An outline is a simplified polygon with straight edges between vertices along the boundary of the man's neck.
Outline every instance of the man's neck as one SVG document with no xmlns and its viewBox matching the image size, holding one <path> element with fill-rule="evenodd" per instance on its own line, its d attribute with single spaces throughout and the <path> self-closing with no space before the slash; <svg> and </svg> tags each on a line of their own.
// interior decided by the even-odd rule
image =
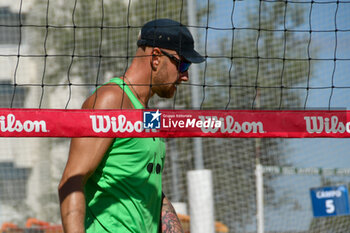
<svg viewBox="0 0 350 233">
<path fill-rule="evenodd" d="M 134 94 L 145 107 L 147 107 L 149 99 L 153 96 L 153 94 L 151 90 L 149 80 L 148 82 L 142 81 L 141 76 L 133 75 L 129 76 L 129 74 L 127 71 L 126 74 L 124 76 L 124 80 L 129 87 L 130 85 L 130 88 Z"/>
</svg>

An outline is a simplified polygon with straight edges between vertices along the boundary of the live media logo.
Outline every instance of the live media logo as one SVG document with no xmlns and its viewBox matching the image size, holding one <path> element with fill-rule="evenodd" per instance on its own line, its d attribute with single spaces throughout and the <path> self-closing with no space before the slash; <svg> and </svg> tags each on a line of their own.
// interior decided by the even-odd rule
<svg viewBox="0 0 350 233">
<path fill-rule="evenodd" d="M 143 119 L 144 129 L 160 129 L 161 127 L 161 114 L 158 109 L 157 111 L 144 111 L 143 114 Z"/>
</svg>

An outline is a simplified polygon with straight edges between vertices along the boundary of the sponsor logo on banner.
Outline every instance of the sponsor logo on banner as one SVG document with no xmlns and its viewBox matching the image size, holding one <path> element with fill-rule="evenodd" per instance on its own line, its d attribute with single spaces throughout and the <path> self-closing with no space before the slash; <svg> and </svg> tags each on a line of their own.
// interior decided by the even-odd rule
<svg viewBox="0 0 350 233">
<path fill-rule="evenodd" d="M 90 115 L 90 117 L 92 124 L 92 128 L 95 133 L 107 133 L 111 131 L 115 133 L 118 132 L 124 133 L 125 132 L 131 133 L 132 132 L 142 132 L 143 130 L 143 124 L 141 121 L 137 121 L 133 122 L 127 120 L 125 115 L 120 115 L 117 117 L 113 116 L 111 117 L 107 115 Z"/>
<path fill-rule="evenodd" d="M 3 132 L 25 132 L 29 133 L 32 132 L 39 133 L 43 133 L 48 132 L 46 125 L 46 122 L 42 120 L 40 121 L 35 121 L 27 120 L 23 121 L 17 120 L 14 114 L 9 114 L 6 116 L 1 116 L 0 114 L 0 131 Z"/>
<path fill-rule="evenodd" d="M 215 122 L 206 127 L 205 125 L 201 128 L 204 133 L 216 133 L 219 129 L 221 133 L 265 133 L 263 125 L 263 123 L 259 121 L 257 122 L 251 122 L 245 121 L 241 122 L 235 121 L 233 116 L 229 115 L 229 116 L 217 118 L 216 116 L 214 117 L 208 117 L 200 116 L 200 119 L 211 122 Z"/>
<path fill-rule="evenodd" d="M 198 118 L 194 117 L 190 114 L 186 115 L 182 114 L 172 114 L 164 115 L 162 119 L 162 128 L 196 128 L 200 129 L 204 133 L 215 133 L 219 132 L 224 133 L 265 133 L 263 123 L 259 121 L 257 122 L 251 122 L 245 121 L 241 122 L 235 121 L 233 116 L 229 115 L 225 117 L 211 116 L 198 116 Z"/>
<path fill-rule="evenodd" d="M 206 120 L 205 117 L 199 116 L 200 119 L 193 118 L 189 119 L 190 118 L 183 120 L 184 119 L 179 119 L 173 118 L 175 119 L 170 118 L 166 119 L 163 118 L 163 128 L 199 128 L 204 132 L 208 131 L 205 129 L 217 129 L 221 126 L 222 122 L 218 120 L 214 120 L 212 117 L 208 117 Z"/>
<path fill-rule="evenodd" d="M 161 127 L 161 114 L 158 109 L 157 111 L 144 111 L 143 114 L 143 124 L 145 129 L 160 129 Z"/>
<path fill-rule="evenodd" d="M 317 134 L 324 133 L 328 133 L 326 134 L 333 133 L 346 133 L 344 132 L 350 133 L 350 122 L 344 123 L 340 121 L 339 120 L 337 116 L 331 116 L 330 118 L 321 116 L 305 116 L 304 119 L 306 123 L 306 129 L 308 133 L 319 133 Z"/>
<path fill-rule="evenodd" d="M 155 111 L 144 111 L 142 121 L 129 121 L 126 116 L 122 114 L 117 116 L 101 115 L 90 115 L 93 131 L 97 133 L 120 132 L 126 132 L 130 133 L 135 132 L 142 132 L 146 129 L 159 130 L 163 130 L 185 129 L 189 131 L 193 131 L 199 130 L 204 133 L 265 133 L 263 123 L 259 121 L 251 121 L 253 122 L 245 121 L 241 122 L 235 121 L 234 117 L 230 115 L 224 117 L 212 116 L 194 116 L 190 114 L 167 113 L 162 113 L 159 110 Z"/>
</svg>

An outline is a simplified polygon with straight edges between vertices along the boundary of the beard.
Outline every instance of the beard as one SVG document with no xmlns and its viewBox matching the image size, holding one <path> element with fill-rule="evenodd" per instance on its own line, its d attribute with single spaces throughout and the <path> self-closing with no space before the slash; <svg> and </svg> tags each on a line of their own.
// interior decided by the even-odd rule
<svg viewBox="0 0 350 233">
<path fill-rule="evenodd" d="M 160 87 L 156 92 L 157 95 L 162 98 L 172 98 L 174 95 L 176 91 L 176 84 L 168 84 L 166 85 L 162 85 L 158 87 Z"/>
<path fill-rule="evenodd" d="M 172 98 L 174 95 L 177 89 L 176 87 L 179 83 L 179 75 L 178 73 L 176 79 L 170 78 L 171 76 L 171 74 L 167 73 L 167 70 L 166 73 L 163 73 L 159 76 L 154 78 L 154 93 L 156 93 L 159 97 L 164 98 Z"/>
</svg>

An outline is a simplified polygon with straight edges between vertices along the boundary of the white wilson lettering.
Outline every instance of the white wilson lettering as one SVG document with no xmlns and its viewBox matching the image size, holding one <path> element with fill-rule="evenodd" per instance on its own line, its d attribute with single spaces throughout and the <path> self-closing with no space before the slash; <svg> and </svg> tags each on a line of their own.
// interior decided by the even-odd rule
<svg viewBox="0 0 350 233">
<path fill-rule="evenodd" d="M 226 118 L 220 117 L 218 120 L 217 117 L 209 117 L 200 116 L 201 119 L 204 120 L 207 118 L 207 120 L 213 119 L 211 121 L 215 122 L 215 124 L 210 124 L 201 128 L 203 132 L 208 133 L 208 132 L 215 133 L 220 129 L 221 133 L 265 133 L 262 122 L 249 122 L 245 121 L 241 123 L 238 122 L 234 120 L 233 116 L 226 116 Z M 222 124 L 216 124 L 216 122 L 220 122 Z"/>
<path fill-rule="evenodd" d="M 48 132 L 46 126 L 46 122 L 42 120 L 40 121 L 33 121 L 27 120 L 23 122 L 19 121 L 21 120 L 16 120 L 15 115 L 11 114 L 6 115 L 8 116 L 0 116 L 0 131 L 3 132 L 29 132 L 37 132 L 35 133 L 44 132 Z"/>
<path fill-rule="evenodd" d="M 330 118 L 319 116 L 314 116 L 310 117 L 303 117 L 306 122 L 306 129 L 308 133 L 328 133 L 326 134 L 333 133 L 346 133 L 344 132 L 350 133 L 350 122 L 348 122 L 344 124 L 343 122 L 339 122 L 339 120 L 337 116 L 333 116 Z"/>
<path fill-rule="evenodd" d="M 143 124 L 141 121 L 137 121 L 133 122 L 127 121 L 125 115 L 120 115 L 117 117 L 111 117 L 107 115 L 90 115 L 90 117 L 92 124 L 92 128 L 94 132 L 99 133 L 106 133 L 110 131 L 115 132 L 113 133 L 120 132 L 122 133 L 127 132 L 142 132 L 143 130 Z"/>
</svg>

